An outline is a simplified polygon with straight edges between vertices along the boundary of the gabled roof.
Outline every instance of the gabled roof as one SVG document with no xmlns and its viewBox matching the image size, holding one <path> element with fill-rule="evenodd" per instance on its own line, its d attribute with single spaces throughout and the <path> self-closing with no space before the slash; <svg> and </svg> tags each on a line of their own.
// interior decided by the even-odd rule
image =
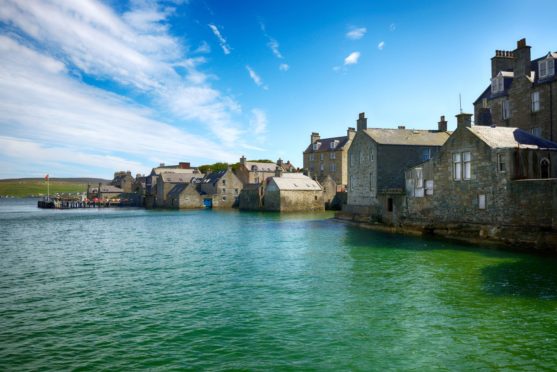
<svg viewBox="0 0 557 372">
<path fill-rule="evenodd" d="M 187 183 L 191 182 L 192 178 L 194 178 L 194 174 L 192 173 L 177 173 L 173 171 L 171 172 L 164 172 L 160 174 L 160 178 L 161 177 L 163 182 L 170 183 Z M 200 176 L 200 174 L 195 174 L 195 176 Z"/>
<path fill-rule="evenodd" d="M 557 143 L 552 142 L 533 135 L 519 128 L 507 127 L 500 127 L 480 126 L 482 125 L 466 128 L 481 140 L 492 148 L 519 148 L 542 149 L 557 149 Z"/>
<path fill-rule="evenodd" d="M 341 137 L 323 138 L 316 141 L 319 145 L 317 150 L 313 150 L 313 144 L 309 145 L 303 153 L 328 151 L 333 150 L 337 151 L 342 149 L 346 145 L 348 141 L 348 136 L 339 136 Z M 337 141 L 335 148 L 331 150 L 331 143 Z"/>
<path fill-rule="evenodd" d="M 274 163 L 267 163 L 257 162 L 245 161 L 244 165 L 248 171 L 261 172 L 274 172 L 276 169 L 277 165 Z"/>
<path fill-rule="evenodd" d="M 181 168 L 163 167 L 159 167 L 157 168 L 153 168 L 151 174 L 152 175 L 159 175 L 162 173 L 171 173 L 190 174 L 199 173 L 198 169 L 192 168 L 185 169 Z"/>
<path fill-rule="evenodd" d="M 180 195 L 190 184 L 184 183 L 180 183 L 178 184 L 177 184 L 169 191 L 168 196 L 171 197 L 176 197 Z"/>
<path fill-rule="evenodd" d="M 283 173 L 282 177 L 271 177 L 272 181 L 276 184 L 279 190 L 286 190 L 309 191 L 317 191 L 322 190 L 321 186 L 317 182 L 306 176 L 300 173 Z"/>
<path fill-rule="evenodd" d="M 444 132 L 425 130 L 399 129 L 371 128 L 363 131 L 376 142 L 379 144 L 388 145 L 404 145 L 427 146 L 442 146 L 451 134 L 451 132 Z"/>
<path fill-rule="evenodd" d="M 212 172 L 208 174 L 203 178 L 202 183 L 211 184 L 213 184 L 217 182 L 226 174 L 227 170 L 220 170 L 222 171 L 218 171 Z"/>
</svg>

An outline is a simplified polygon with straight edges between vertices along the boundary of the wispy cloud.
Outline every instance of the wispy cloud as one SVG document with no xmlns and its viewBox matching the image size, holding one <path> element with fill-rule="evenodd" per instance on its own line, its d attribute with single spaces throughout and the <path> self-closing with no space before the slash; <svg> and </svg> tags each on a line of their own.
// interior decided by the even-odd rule
<svg viewBox="0 0 557 372">
<path fill-rule="evenodd" d="M 267 123 L 268 125 L 266 114 L 262 109 L 255 108 L 251 110 L 252 116 L 250 120 L 250 127 L 251 131 L 255 136 L 258 143 L 264 142 L 264 138 L 267 128 Z"/>
<path fill-rule="evenodd" d="M 270 39 L 270 40 L 267 45 L 269 45 L 268 46 L 276 57 L 280 59 L 282 59 L 284 58 L 279 49 L 279 43 L 274 39 Z"/>
<path fill-rule="evenodd" d="M 396 30 L 396 25 L 395 23 L 391 23 L 389 27 L 389 30 L 392 32 Z"/>
<path fill-rule="evenodd" d="M 377 46 L 377 47 L 379 50 L 383 50 L 385 46 L 385 42 L 383 41 L 381 41 Z"/>
<path fill-rule="evenodd" d="M 282 71 L 286 72 L 287 71 L 291 68 L 290 67 L 288 64 L 285 63 L 283 63 L 279 65 L 279 70 Z"/>
<path fill-rule="evenodd" d="M 346 33 L 346 37 L 349 39 L 353 40 L 357 40 L 363 38 L 367 31 L 367 28 L 363 27 L 354 28 L 354 26 L 351 30 Z"/>
<path fill-rule="evenodd" d="M 263 83 L 263 82 L 260 76 L 248 65 L 246 65 L 246 68 L 248 72 L 250 77 L 254 82 L 256 85 L 266 90 L 269 88 Z"/>
<path fill-rule="evenodd" d="M 353 52 L 348 56 L 344 59 L 344 65 L 350 65 L 357 64 L 359 60 L 360 56 L 360 52 L 356 51 L 357 52 Z"/>
<path fill-rule="evenodd" d="M 222 35 L 217 26 L 213 24 L 208 25 L 218 40 L 220 45 L 223 50 L 224 54 L 227 55 L 231 53 L 231 48 L 228 44 L 226 40 Z"/>
<path fill-rule="evenodd" d="M 241 112 L 240 104 L 211 86 L 210 77 L 200 70 L 206 59 L 188 55 L 189 47 L 169 33 L 166 21 L 172 10 L 148 3 L 132 2 L 132 10 L 119 16 L 103 3 L 95 1 L 79 2 L 25 1 L 3 0 L 0 13 L 0 21 L 9 26 L 11 32 L 0 35 L 0 136 L 11 143 L 25 143 L 39 153 L 53 155 L 52 162 L 62 150 L 82 153 L 94 159 L 135 159 L 129 164 L 202 158 L 218 160 L 235 159 L 237 154 L 229 150 L 239 143 L 241 133 L 246 130 L 235 119 Z M 114 93 L 103 83 L 100 88 L 90 85 L 90 81 L 108 81 L 119 87 Z M 5 150 L 0 149 L 0 160 L 11 156 Z M 40 152 L 42 148 L 58 148 L 60 152 L 48 151 Z M 207 52 L 203 44 L 196 53 Z M 214 135 L 211 141 L 206 134 L 207 129 Z M 115 167 L 107 161 L 104 169 Z M 122 91 L 131 98 L 119 95 Z M 67 157 L 68 162 L 79 160 Z M 140 101 L 134 102 L 135 97 L 141 97 Z"/>
</svg>

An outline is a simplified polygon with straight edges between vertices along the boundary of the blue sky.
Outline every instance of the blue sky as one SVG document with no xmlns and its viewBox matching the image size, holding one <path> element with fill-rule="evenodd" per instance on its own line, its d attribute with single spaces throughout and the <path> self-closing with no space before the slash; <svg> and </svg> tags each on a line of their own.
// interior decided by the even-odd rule
<svg viewBox="0 0 557 372">
<path fill-rule="evenodd" d="M 51 177 L 96 176 L 110 178 L 116 169 L 144 173 L 161 162 L 190 161 L 194 166 L 217 161 L 236 162 L 242 154 L 251 159 L 262 158 L 290 160 L 299 167 L 312 130 L 325 137 L 344 135 L 348 126 L 354 126 L 359 112 L 366 112 L 369 127 L 435 128 L 440 115 L 447 115 L 450 129 L 454 127 L 460 93 L 464 111 L 472 112 L 472 103 L 490 82 L 490 60 L 496 49 L 513 50 L 518 40 L 525 36 L 535 58 L 557 48 L 557 33 L 554 26 L 557 2 L 542 0 L 526 4 L 518 1 L 229 1 L 201 0 L 179 1 L 100 1 L 0 0 L 0 178 L 37 177 L 49 173 Z"/>
</svg>

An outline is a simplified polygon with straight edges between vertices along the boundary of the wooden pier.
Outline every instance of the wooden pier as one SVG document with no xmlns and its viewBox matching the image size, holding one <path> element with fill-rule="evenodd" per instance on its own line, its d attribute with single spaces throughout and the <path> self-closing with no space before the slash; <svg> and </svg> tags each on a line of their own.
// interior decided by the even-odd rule
<svg viewBox="0 0 557 372">
<path fill-rule="evenodd" d="M 88 208 L 99 208 L 122 207 L 134 207 L 138 206 L 125 201 L 117 200 L 89 200 L 81 201 L 83 200 L 60 199 L 50 199 L 46 200 L 38 200 L 38 208 L 47 209 L 65 209 Z"/>
</svg>

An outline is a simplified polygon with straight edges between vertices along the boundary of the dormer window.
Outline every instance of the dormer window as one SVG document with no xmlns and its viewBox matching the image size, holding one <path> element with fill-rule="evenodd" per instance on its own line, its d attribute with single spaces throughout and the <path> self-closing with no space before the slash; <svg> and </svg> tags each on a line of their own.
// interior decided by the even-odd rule
<svg viewBox="0 0 557 372">
<path fill-rule="evenodd" d="M 313 144 L 313 150 L 316 151 L 318 150 L 321 144 L 320 142 L 317 142 Z"/>
<path fill-rule="evenodd" d="M 539 62 L 539 78 L 542 79 L 552 76 L 555 74 L 555 61 L 553 58 L 549 57 Z"/>
<path fill-rule="evenodd" d="M 336 139 L 335 141 L 331 141 L 330 144 L 330 149 L 335 149 L 337 147 L 338 143 L 338 142 Z"/>
<path fill-rule="evenodd" d="M 491 80 L 491 91 L 493 94 L 501 92 L 504 90 L 504 78 L 501 76 L 497 76 Z"/>
</svg>

